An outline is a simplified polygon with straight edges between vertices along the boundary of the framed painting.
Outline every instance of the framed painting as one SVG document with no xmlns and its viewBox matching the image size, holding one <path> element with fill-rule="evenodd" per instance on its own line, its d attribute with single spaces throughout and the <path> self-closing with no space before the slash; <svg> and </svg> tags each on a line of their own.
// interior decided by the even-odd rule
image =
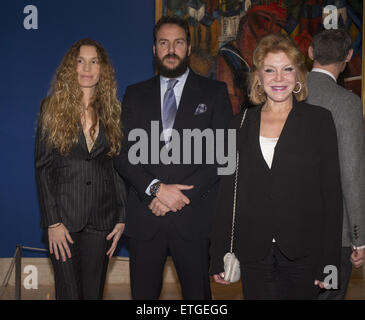
<svg viewBox="0 0 365 320">
<path fill-rule="evenodd" d="M 174 15 L 187 19 L 191 35 L 192 52 L 190 59 L 190 65 L 194 71 L 202 75 L 226 82 L 234 111 L 234 113 L 238 113 L 242 104 L 248 103 L 247 90 L 247 76 L 252 64 L 251 58 L 258 41 L 263 35 L 273 32 L 279 32 L 288 34 L 294 39 L 306 57 L 306 61 L 309 69 L 311 68 L 311 62 L 307 55 L 308 48 L 314 34 L 322 28 L 325 19 L 332 23 L 336 21 L 338 26 L 346 28 L 350 34 L 353 41 L 354 56 L 339 80 L 340 84 L 362 97 L 364 106 L 365 81 L 361 81 L 365 70 L 365 66 L 362 62 L 362 52 L 364 52 L 364 29 L 363 18 L 365 11 L 362 0 L 156 0 L 156 22 L 161 16 Z M 329 15 L 336 13 L 336 20 Z"/>
</svg>

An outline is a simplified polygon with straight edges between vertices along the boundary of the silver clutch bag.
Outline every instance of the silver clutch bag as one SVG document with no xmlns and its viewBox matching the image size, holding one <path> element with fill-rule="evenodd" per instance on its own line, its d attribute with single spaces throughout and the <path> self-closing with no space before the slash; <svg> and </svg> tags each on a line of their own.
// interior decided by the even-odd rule
<svg viewBox="0 0 365 320">
<path fill-rule="evenodd" d="M 232 227 L 231 236 L 230 251 L 226 253 L 223 259 L 224 265 L 224 272 L 225 274 L 224 281 L 235 282 L 239 281 L 241 276 L 240 269 L 240 263 L 239 261 L 233 252 L 234 232 L 235 222 L 236 208 L 237 188 L 238 172 L 239 158 L 239 154 L 237 150 L 236 157 L 235 183 L 234 190 L 233 208 Z M 247 109 L 246 109 L 242 117 L 240 128 L 241 128 L 246 117 Z"/>
<path fill-rule="evenodd" d="M 240 275 L 241 277 L 240 270 L 240 264 L 234 253 L 230 252 L 226 253 L 223 259 L 224 261 L 224 269 L 225 275 L 224 280 L 227 281 L 232 282 L 236 282 L 240 280 Z"/>
</svg>

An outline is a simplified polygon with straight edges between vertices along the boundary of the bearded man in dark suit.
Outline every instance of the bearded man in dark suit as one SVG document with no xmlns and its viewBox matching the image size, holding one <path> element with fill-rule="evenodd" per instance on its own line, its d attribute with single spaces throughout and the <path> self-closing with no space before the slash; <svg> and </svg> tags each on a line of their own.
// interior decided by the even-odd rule
<svg viewBox="0 0 365 320">
<path fill-rule="evenodd" d="M 151 79 L 128 87 L 122 103 L 122 118 L 124 129 L 124 137 L 121 155 L 115 161 L 115 167 L 131 186 L 128 198 L 126 232 L 129 237 L 131 290 L 133 299 L 158 299 L 161 293 L 164 266 L 168 253 L 172 256 L 181 285 L 183 299 L 210 299 L 208 240 L 218 187 L 217 161 L 211 161 L 211 152 L 222 146 L 217 140 L 214 133 L 214 141 L 209 140 L 209 131 L 215 133 L 220 129 L 225 130 L 233 115 L 226 86 L 221 82 L 205 78 L 194 73 L 188 66 L 188 60 L 191 50 L 189 28 L 186 21 L 176 17 L 162 17 L 155 26 L 153 50 L 156 64 L 159 74 Z M 178 140 L 186 137 L 187 131 L 196 129 L 207 134 L 204 140 L 197 149 Z M 147 147 L 151 152 L 147 161 L 134 161 L 138 157 L 142 158 Z M 140 141 L 135 144 L 131 140 L 136 137 L 136 129 L 147 133 L 140 135 Z M 141 146 L 139 155 L 135 152 L 137 143 Z"/>
</svg>

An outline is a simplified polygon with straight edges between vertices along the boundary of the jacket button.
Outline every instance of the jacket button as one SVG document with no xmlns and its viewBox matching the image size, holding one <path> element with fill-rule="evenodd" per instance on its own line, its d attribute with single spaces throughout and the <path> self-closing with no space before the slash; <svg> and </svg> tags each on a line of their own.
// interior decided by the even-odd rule
<svg viewBox="0 0 365 320">
<path fill-rule="evenodd" d="M 91 185 L 91 181 L 87 181 L 86 184 L 87 185 Z"/>
</svg>

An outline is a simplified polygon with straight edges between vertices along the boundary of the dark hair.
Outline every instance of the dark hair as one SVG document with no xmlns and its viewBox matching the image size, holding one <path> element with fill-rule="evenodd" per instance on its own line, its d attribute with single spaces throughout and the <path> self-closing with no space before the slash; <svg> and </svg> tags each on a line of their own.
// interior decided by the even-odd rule
<svg viewBox="0 0 365 320">
<path fill-rule="evenodd" d="M 314 60 L 318 62 L 322 65 L 328 65 L 333 63 L 344 62 L 351 48 L 351 37 L 344 29 L 340 28 L 338 29 L 334 29 L 324 30 L 315 35 L 312 42 Z"/>
<path fill-rule="evenodd" d="M 157 33 L 162 26 L 166 24 L 173 24 L 177 25 L 183 29 L 184 29 L 186 36 L 187 44 L 190 45 L 190 35 L 189 26 L 186 20 L 176 16 L 164 16 L 159 19 L 155 25 L 153 32 L 154 40 L 154 42 L 156 45 Z"/>
</svg>

